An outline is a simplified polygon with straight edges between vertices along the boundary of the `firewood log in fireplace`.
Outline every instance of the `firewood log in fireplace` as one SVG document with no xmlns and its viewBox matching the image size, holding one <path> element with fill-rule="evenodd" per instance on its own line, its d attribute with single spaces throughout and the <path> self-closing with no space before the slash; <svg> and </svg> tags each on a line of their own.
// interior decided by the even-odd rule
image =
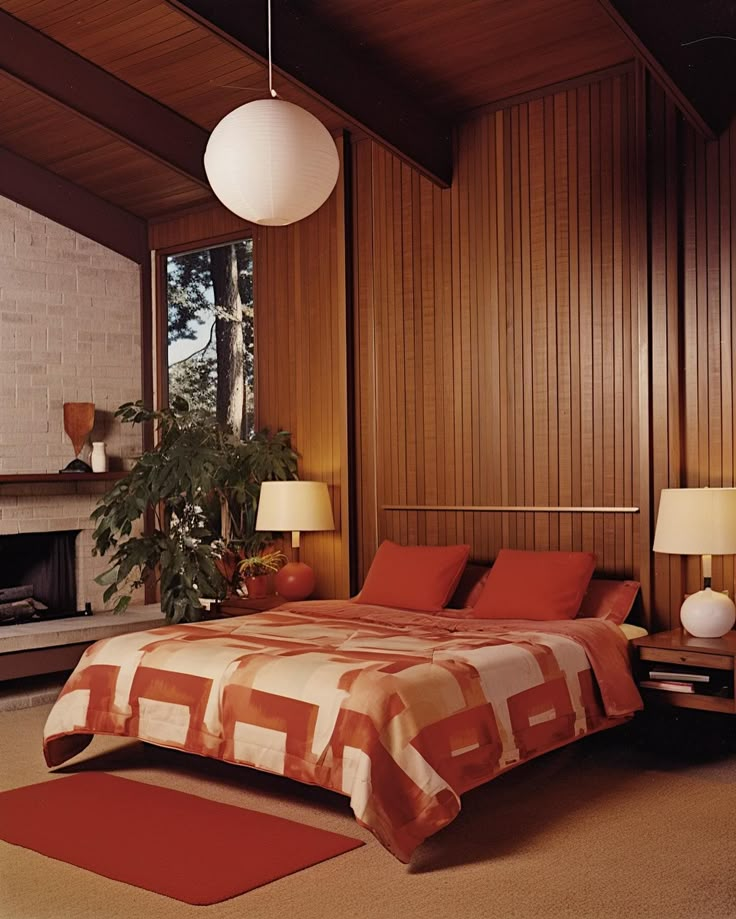
<svg viewBox="0 0 736 919">
<path fill-rule="evenodd" d="M 30 600 L 33 596 L 33 585 L 21 585 L 12 587 L 0 587 L 0 604 L 23 600 Z"/>
<path fill-rule="evenodd" d="M 21 585 L 16 587 L 0 588 L 0 624 L 11 622 L 16 623 L 27 621 L 40 609 L 46 609 L 47 606 L 33 599 L 33 585 Z"/>
</svg>

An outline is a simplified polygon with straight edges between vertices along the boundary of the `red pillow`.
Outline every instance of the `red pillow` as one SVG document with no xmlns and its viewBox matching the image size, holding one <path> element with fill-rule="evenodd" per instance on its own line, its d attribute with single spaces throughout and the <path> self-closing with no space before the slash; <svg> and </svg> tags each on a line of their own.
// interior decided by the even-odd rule
<svg viewBox="0 0 736 919">
<path fill-rule="evenodd" d="M 490 566 L 468 563 L 447 606 L 448 609 L 462 610 L 474 606 L 481 593 L 490 572 Z"/>
<path fill-rule="evenodd" d="M 476 618 L 546 620 L 572 619 L 576 616 L 595 567 L 596 559 L 595 554 L 582 552 L 530 551 L 501 549 L 480 596 L 470 614 Z"/>
<path fill-rule="evenodd" d="M 470 549 L 469 545 L 437 546 L 401 546 L 386 539 L 379 547 L 368 572 L 362 590 L 354 602 L 419 611 L 435 612 L 443 608 L 452 596 L 465 567 Z"/>
<path fill-rule="evenodd" d="M 594 618 L 607 619 L 615 624 L 620 625 L 625 622 L 637 596 L 640 588 L 640 583 L 635 581 L 623 581 L 600 579 L 592 579 L 583 599 L 577 618 Z"/>
</svg>

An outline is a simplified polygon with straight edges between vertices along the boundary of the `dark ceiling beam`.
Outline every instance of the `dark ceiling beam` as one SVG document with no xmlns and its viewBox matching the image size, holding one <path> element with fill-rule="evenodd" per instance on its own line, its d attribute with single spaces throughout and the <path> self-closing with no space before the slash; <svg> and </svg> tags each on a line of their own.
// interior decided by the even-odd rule
<svg viewBox="0 0 736 919">
<path fill-rule="evenodd" d="M 202 160 L 209 133 L 180 115 L 0 9 L 0 67 L 18 80 L 109 131 L 121 139 L 205 187 L 209 188 Z"/>
<path fill-rule="evenodd" d="M 421 100 L 412 96 L 401 84 L 391 81 L 364 52 L 341 35 L 306 16 L 288 0 L 272 0 L 273 35 L 272 40 L 274 70 L 304 89 L 387 146 L 437 184 L 448 188 L 452 178 L 451 128 L 443 117 L 431 112 Z M 266 63 L 268 59 L 266 1 L 247 4 L 230 0 L 166 0 L 169 4 L 229 41 L 235 46 Z"/>
<path fill-rule="evenodd" d="M 683 26 L 687 7 L 691 7 L 693 16 L 702 17 L 702 5 L 688 0 L 681 4 L 678 0 L 647 0 L 646 4 L 638 0 L 599 0 L 600 4 L 631 42 L 642 60 L 691 125 L 708 139 L 714 139 L 724 126 L 719 115 L 711 110 L 705 116 L 704 111 L 707 106 L 705 97 L 699 98 L 700 92 L 688 71 L 692 66 L 684 49 L 684 43 L 676 34 Z M 717 87 L 704 88 L 705 93 L 715 91 Z M 701 24 L 707 26 L 704 17 Z M 727 92 L 732 92 L 730 85 Z"/>
<path fill-rule="evenodd" d="M 145 221 L 97 196 L 85 189 L 31 162 L 0 146 L 0 194 L 140 264 L 144 263 L 150 257 L 147 238 L 147 225 Z"/>
</svg>

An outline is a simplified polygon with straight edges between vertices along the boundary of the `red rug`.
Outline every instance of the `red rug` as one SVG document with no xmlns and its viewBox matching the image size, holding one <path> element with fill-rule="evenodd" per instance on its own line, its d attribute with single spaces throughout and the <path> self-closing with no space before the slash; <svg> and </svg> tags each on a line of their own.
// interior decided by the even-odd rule
<svg viewBox="0 0 736 919">
<path fill-rule="evenodd" d="M 192 904 L 205 905 L 228 899 L 363 845 L 359 840 L 303 825 L 292 821 L 165 788 L 101 773 L 84 773 L 0 793 L 0 839 L 111 878 Z"/>
</svg>

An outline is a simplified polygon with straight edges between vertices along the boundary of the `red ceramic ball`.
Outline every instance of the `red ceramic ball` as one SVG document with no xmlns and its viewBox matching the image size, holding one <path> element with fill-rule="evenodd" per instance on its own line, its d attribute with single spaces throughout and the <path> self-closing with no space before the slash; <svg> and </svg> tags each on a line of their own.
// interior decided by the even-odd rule
<svg viewBox="0 0 736 919">
<path fill-rule="evenodd" d="M 289 562 L 280 569 L 275 576 L 275 586 L 278 594 L 286 600 L 293 601 L 306 599 L 313 591 L 315 587 L 315 576 L 311 567 L 301 562 Z"/>
</svg>

